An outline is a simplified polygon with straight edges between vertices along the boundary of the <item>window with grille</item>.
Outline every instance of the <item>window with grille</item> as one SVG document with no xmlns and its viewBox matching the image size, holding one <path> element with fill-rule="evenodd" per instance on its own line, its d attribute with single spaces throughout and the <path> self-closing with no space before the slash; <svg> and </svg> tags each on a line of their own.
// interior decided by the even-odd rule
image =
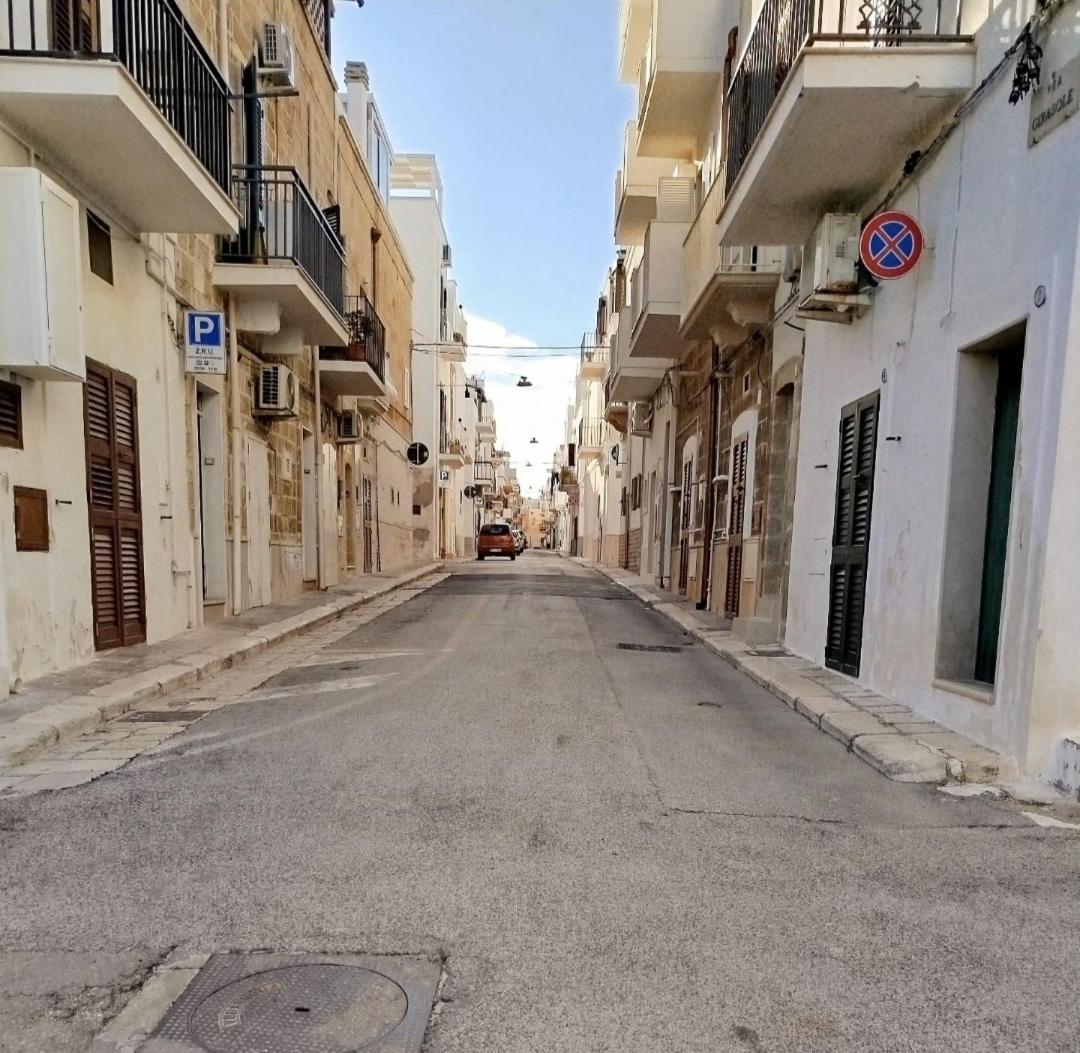
<svg viewBox="0 0 1080 1053">
<path fill-rule="evenodd" d="M 21 388 L 13 383 L 0 381 L 0 447 L 7 447 L 19 449 L 23 448 L 22 424 Z"/>
<path fill-rule="evenodd" d="M 87 209 L 87 227 L 90 269 L 92 274 L 113 285 L 113 267 L 110 226 L 103 220 Z"/>
</svg>

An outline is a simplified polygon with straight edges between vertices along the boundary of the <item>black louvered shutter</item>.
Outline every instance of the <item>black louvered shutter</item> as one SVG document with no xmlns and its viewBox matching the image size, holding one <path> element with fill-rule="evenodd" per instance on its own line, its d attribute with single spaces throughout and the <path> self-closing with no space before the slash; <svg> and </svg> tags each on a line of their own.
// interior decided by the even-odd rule
<svg viewBox="0 0 1080 1053">
<path fill-rule="evenodd" d="M 871 524 L 879 397 L 876 392 L 842 409 L 840 423 L 832 556 L 829 579 L 829 614 L 825 657 L 827 666 L 855 676 L 859 675 L 864 611 L 865 607 L 868 548 Z"/>
<path fill-rule="evenodd" d="M 71 52 L 75 50 L 75 37 L 73 13 L 70 0 L 53 0 L 51 7 L 52 29 L 52 50 L 59 52 Z"/>
</svg>

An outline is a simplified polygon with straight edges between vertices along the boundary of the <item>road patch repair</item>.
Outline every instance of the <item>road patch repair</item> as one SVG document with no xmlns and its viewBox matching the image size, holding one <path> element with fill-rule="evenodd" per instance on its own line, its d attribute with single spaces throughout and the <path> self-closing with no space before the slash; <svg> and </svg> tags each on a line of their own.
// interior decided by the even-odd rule
<svg viewBox="0 0 1080 1053">
<path fill-rule="evenodd" d="M 297 953 L 229 953 L 206 955 L 178 955 L 161 964 L 141 990 L 93 1042 L 90 1053 L 360 1053 L 419 1053 L 445 972 L 442 961 L 419 955 L 356 956 Z"/>
</svg>

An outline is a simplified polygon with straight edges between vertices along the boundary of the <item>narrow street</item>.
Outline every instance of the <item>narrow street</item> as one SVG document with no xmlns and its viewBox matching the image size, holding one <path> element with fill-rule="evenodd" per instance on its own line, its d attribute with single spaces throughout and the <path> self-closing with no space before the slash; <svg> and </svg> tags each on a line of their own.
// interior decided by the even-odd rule
<svg viewBox="0 0 1080 1053">
<path fill-rule="evenodd" d="M 0 1046 L 3 1053 L 88 1050 L 95 1035 L 167 955 L 253 950 L 432 957 L 444 975 L 423 1047 L 433 1053 L 866 1050 L 1074 1051 L 1080 1047 L 1077 834 L 1036 828 L 1009 804 L 947 797 L 935 788 L 891 783 L 600 574 L 543 551 L 516 560 L 457 563 L 437 584 L 377 616 L 299 641 L 288 666 L 274 650 L 244 666 L 238 696 L 112 773 L 73 789 L 0 799 Z M 187 692 L 188 704 L 215 695 L 212 679 Z"/>
</svg>

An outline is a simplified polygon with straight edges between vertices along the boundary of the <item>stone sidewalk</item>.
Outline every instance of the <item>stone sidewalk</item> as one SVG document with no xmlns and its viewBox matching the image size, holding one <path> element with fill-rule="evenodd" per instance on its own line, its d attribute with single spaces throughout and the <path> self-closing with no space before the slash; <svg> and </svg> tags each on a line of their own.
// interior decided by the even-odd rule
<svg viewBox="0 0 1080 1053">
<path fill-rule="evenodd" d="M 597 570 L 695 638 L 883 774 L 896 781 L 941 784 L 949 782 L 990 783 L 1011 779 L 1015 773 L 1006 759 L 897 702 L 877 694 L 848 677 L 791 654 L 780 645 L 750 645 L 733 636 L 729 624 L 710 612 L 698 611 L 692 603 L 673 599 L 668 592 L 656 588 L 651 581 L 619 568 L 608 567 L 575 557 L 574 561 Z"/>
<path fill-rule="evenodd" d="M 29 682 L 23 690 L 0 703 L 0 770 L 23 764 L 61 742 L 83 734 L 144 701 L 169 694 L 238 664 L 296 635 L 338 619 L 350 611 L 404 587 L 438 570 L 442 564 L 431 562 L 396 573 L 375 574 L 322 591 L 311 591 L 284 603 L 255 608 L 235 618 L 190 630 L 156 643 L 100 652 L 84 665 Z"/>
</svg>

